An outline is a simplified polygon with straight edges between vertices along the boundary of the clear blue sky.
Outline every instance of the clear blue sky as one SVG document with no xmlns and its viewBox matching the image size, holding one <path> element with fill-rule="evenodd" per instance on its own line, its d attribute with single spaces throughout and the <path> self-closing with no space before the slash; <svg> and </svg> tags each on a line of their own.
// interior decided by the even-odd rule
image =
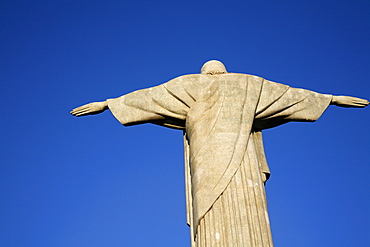
<svg viewBox="0 0 370 247">
<path fill-rule="evenodd" d="M 370 98 L 370 2 L 362 0 L 228 1 L 80 1 L 33 1 L 3 0 L 0 4 L 0 68 L 2 116 L 0 146 L 0 246 L 65 247 L 125 246 L 132 247 L 189 247 L 189 233 L 185 216 L 182 134 L 178 131 L 150 125 L 123 128 L 108 111 L 100 115 L 81 118 L 71 117 L 69 110 L 85 103 L 119 96 L 138 89 L 160 84 L 179 75 L 198 72 L 203 63 L 211 59 L 223 60 L 229 71 L 253 74 L 275 81 L 324 93 Z M 272 175 L 267 185 L 268 200 L 275 247 L 347 246 L 367 246 L 370 241 L 370 220 L 369 177 L 370 170 L 369 141 L 370 109 L 347 109 L 331 106 L 316 123 L 291 123 L 265 132 L 265 147 Z"/>
</svg>

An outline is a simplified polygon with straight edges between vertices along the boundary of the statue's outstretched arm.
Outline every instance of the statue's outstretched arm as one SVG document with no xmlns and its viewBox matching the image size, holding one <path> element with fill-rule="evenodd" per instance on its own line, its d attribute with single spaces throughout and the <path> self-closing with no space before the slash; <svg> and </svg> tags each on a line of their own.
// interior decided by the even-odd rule
<svg viewBox="0 0 370 247">
<path fill-rule="evenodd" d="M 94 102 L 78 107 L 74 109 L 70 112 L 71 114 L 78 117 L 82 116 L 98 114 L 103 112 L 108 109 L 108 105 L 107 101 L 102 101 L 104 102 Z"/>
<path fill-rule="evenodd" d="M 342 107 L 349 107 L 362 108 L 367 106 L 368 104 L 369 106 L 369 102 L 368 100 L 355 97 L 347 96 L 333 96 L 331 103 L 332 105 L 336 105 Z"/>
</svg>

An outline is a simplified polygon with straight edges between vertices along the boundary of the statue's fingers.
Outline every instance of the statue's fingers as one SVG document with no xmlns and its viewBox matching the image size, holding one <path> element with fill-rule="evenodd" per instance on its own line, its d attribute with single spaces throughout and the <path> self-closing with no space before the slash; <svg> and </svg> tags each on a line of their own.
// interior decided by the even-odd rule
<svg viewBox="0 0 370 247">
<path fill-rule="evenodd" d="M 74 109 L 69 113 L 73 114 L 78 113 L 80 110 L 80 108 L 76 108 Z"/>
<path fill-rule="evenodd" d="M 84 105 L 79 107 L 78 107 L 74 109 L 73 109 L 71 113 L 77 113 L 81 111 L 84 111 L 90 109 L 90 106 L 88 105 Z"/>
<path fill-rule="evenodd" d="M 82 113 L 79 111 L 75 111 L 70 113 L 75 116 L 78 116 Z"/>
<path fill-rule="evenodd" d="M 86 106 L 82 107 L 80 107 L 73 110 L 72 110 L 71 114 L 77 116 L 83 115 L 90 112 L 90 110 L 91 112 L 90 107 Z"/>
<path fill-rule="evenodd" d="M 72 110 L 71 113 L 74 113 L 79 111 L 79 108 L 76 108 Z"/>
<path fill-rule="evenodd" d="M 75 115 L 79 113 L 80 111 L 80 110 L 76 108 L 77 109 L 73 109 L 70 113 L 73 115 Z"/>
<path fill-rule="evenodd" d="M 354 107 L 361 107 L 362 108 L 368 105 L 368 103 L 364 102 L 356 102 L 352 105 L 354 105 Z"/>
<path fill-rule="evenodd" d="M 357 98 L 357 102 L 360 102 L 364 104 L 369 104 L 369 101 L 365 99 Z"/>
<path fill-rule="evenodd" d="M 91 111 L 87 109 L 86 110 L 80 111 L 75 114 L 74 115 L 78 117 L 78 116 L 82 116 L 87 115 L 90 113 L 91 113 Z"/>
<path fill-rule="evenodd" d="M 79 111 L 75 109 L 74 109 L 70 112 L 72 115 L 76 115 Z"/>
<path fill-rule="evenodd" d="M 360 99 L 355 102 L 355 103 L 359 105 L 366 106 L 370 103 L 368 101 L 363 99 Z"/>
<path fill-rule="evenodd" d="M 87 104 L 76 108 L 75 110 L 84 110 L 90 108 L 90 106 L 91 105 Z"/>
</svg>

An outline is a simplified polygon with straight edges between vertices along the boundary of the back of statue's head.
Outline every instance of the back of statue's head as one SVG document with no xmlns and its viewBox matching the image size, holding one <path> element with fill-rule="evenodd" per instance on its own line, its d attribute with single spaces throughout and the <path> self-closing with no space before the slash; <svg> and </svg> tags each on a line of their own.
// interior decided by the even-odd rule
<svg viewBox="0 0 370 247">
<path fill-rule="evenodd" d="M 208 75 L 223 74 L 227 73 L 226 69 L 223 63 L 219 61 L 215 60 L 210 60 L 203 65 L 201 69 L 201 74 Z"/>
</svg>

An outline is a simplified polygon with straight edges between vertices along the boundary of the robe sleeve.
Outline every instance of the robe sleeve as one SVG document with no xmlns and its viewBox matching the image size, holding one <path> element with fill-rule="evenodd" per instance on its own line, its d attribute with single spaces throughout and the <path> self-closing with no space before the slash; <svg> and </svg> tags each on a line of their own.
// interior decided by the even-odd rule
<svg viewBox="0 0 370 247">
<path fill-rule="evenodd" d="M 291 121 L 304 122 L 312 122 L 317 120 L 323 113 L 330 104 L 332 99 L 332 95 L 318 93 L 304 89 L 292 88 L 286 85 L 264 80 L 259 102 L 257 107 L 254 125 L 254 129 L 265 129 L 274 127 Z"/>
<path fill-rule="evenodd" d="M 132 92 L 117 98 L 107 100 L 109 109 L 117 120 L 125 126 L 135 125 L 143 123 L 151 123 L 179 129 L 183 129 L 185 125 L 185 120 L 189 109 L 194 102 L 197 95 L 197 83 L 198 77 L 195 75 L 189 75 L 176 78 L 166 83 L 153 87 Z"/>
</svg>

